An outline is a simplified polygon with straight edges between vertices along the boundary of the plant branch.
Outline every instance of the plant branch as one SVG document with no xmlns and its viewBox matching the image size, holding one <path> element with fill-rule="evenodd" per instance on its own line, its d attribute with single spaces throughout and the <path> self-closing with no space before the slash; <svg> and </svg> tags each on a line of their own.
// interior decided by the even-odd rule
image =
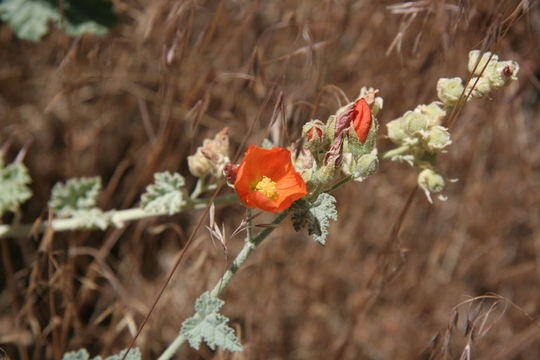
<svg viewBox="0 0 540 360">
<path fill-rule="evenodd" d="M 244 246 L 238 254 L 229 268 L 214 287 L 210 293 L 210 296 L 217 297 L 229 283 L 236 272 L 256 248 L 266 237 L 272 233 L 276 226 L 282 222 L 288 215 L 290 211 L 289 208 L 278 215 L 271 224 L 272 226 L 266 228 L 253 238 L 251 238 L 251 235 L 247 237 Z M 179 334 L 157 360 L 167 360 L 172 358 L 186 339 L 183 335 Z"/>
<path fill-rule="evenodd" d="M 34 234 L 42 233 L 50 226 L 55 232 L 83 229 L 87 229 L 83 219 L 77 218 L 57 218 L 49 222 L 45 221 L 40 224 L 1 225 L 0 226 L 0 238 L 5 237 L 25 237 Z M 122 227 L 125 223 L 142 219 L 160 216 L 166 216 L 170 214 L 166 213 L 160 213 L 148 212 L 141 208 L 133 208 L 123 210 L 111 211 L 110 214 L 109 226 L 113 225 L 117 227 Z M 207 206 L 209 199 L 195 199 L 188 202 L 181 208 L 179 212 L 195 209 L 201 209 Z M 238 198 L 236 194 L 228 194 L 215 198 L 215 205 L 237 202 Z"/>
</svg>

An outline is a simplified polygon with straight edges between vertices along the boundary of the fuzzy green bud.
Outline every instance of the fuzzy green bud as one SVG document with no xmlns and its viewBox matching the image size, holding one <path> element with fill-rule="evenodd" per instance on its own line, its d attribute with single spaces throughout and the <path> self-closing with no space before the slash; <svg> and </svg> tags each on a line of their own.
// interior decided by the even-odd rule
<svg viewBox="0 0 540 360">
<path fill-rule="evenodd" d="M 469 72 L 473 74 L 473 76 L 480 76 L 482 73 L 482 71 L 489 60 L 490 65 L 496 63 L 498 60 L 498 56 L 494 54 L 492 56 L 491 52 L 485 52 L 483 53 L 479 50 L 473 50 L 469 52 L 468 68 Z"/>
<path fill-rule="evenodd" d="M 377 170 L 378 166 L 378 158 L 376 153 L 371 153 L 363 155 L 356 161 L 356 165 L 354 170 L 354 174 L 356 178 L 360 177 L 365 178 L 373 173 Z"/>
<path fill-rule="evenodd" d="M 405 132 L 402 127 L 402 118 L 398 118 L 389 122 L 386 124 L 387 128 L 388 137 L 393 141 L 396 143 L 401 143 L 406 137 L 407 139 L 407 135 Z"/>
<path fill-rule="evenodd" d="M 302 132 L 306 146 L 313 152 L 315 152 L 320 149 L 323 142 L 325 127 L 326 127 L 322 121 L 318 120 L 313 120 L 305 124 L 304 124 Z"/>
<path fill-rule="evenodd" d="M 464 89 L 461 78 L 457 77 L 449 79 L 447 78 L 442 78 L 438 80 L 437 86 L 437 90 L 438 98 L 446 105 L 450 107 L 456 105 Z"/>
<path fill-rule="evenodd" d="M 485 76 L 489 81 L 493 89 L 497 89 L 501 88 L 507 84 L 511 80 L 517 80 L 517 74 L 519 71 L 519 64 L 514 61 L 501 61 L 492 65 L 490 65 L 486 71 Z"/>
<path fill-rule="evenodd" d="M 328 184 L 334 180 L 336 174 L 336 170 L 335 165 L 336 164 L 330 163 L 326 165 L 324 165 L 318 169 L 314 172 L 311 179 L 314 184 L 318 185 L 324 185 Z"/>
<path fill-rule="evenodd" d="M 491 83 L 487 78 L 483 77 L 478 78 L 473 76 L 467 85 L 466 95 L 470 95 L 467 100 L 469 101 L 473 99 L 478 99 L 486 97 L 490 93 L 491 89 Z"/>
<path fill-rule="evenodd" d="M 403 115 L 402 122 L 402 127 L 407 135 L 413 136 L 418 134 L 427 129 L 428 123 L 428 119 L 423 115 L 419 112 L 415 111 L 408 111 Z"/>
<path fill-rule="evenodd" d="M 418 176 L 418 184 L 420 188 L 424 191 L 426 196 L 430 202 L 432 202 L 431 197 L 431 193 L 436 193 L 440 192 L 444 189 L 445 183 L 444 178 L 440 175 L 434 171 L 430 169 L 424 169 Z"/>
<path fill-rule="evenodd" d="M 427 138 L 427 144 L 428 148 L 432 151 L 438 151 L 443 149 L 451 144 L 450 135 L 448 131 L 445 127 L 441 126 L 433 126 L 429 131 Z"/>
<path fill-rule="evenodd" d="M 441 106 L 443 104 L 439 102 L 433 102 L 428 105 L 421 105 L 417 106 L 416 111 L 420 112 L 426 117 L 428 122 L 428 126 L 432 126 L 441 125 L 447 113 Z"/>
</svg>

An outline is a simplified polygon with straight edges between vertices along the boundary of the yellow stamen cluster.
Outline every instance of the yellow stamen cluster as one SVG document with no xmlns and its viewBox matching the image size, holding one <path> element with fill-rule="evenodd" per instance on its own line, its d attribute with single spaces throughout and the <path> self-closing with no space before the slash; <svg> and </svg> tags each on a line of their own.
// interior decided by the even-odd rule
<svg viewBox="0 0 540 360">
<path fill-rule="evenodd" d="M 276 187 L 276 182 L 272 181 L 269 177 L 264 176 L 263 177 L 255 186 L 255 190 L 256 190 L 262 193 L 266 196 L 274 200 L 278 198 L 278 193 Z"/>
</svg>

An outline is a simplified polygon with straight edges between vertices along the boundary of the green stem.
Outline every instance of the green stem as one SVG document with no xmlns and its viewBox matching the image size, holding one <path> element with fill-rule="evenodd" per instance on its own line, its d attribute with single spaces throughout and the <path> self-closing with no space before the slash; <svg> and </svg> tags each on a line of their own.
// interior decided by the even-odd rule
<svg viewBox="0 0 540 360">
<path fill-rule="evenodd" d="M 276 226 L 282 222 L 288 215 L 290 210 L 288 209 L 278 215 L 271 224 L 272 226 L 266 228 L 253 238 L 247 237 L 244 246 L 238 254 L 229 268 L 214 287 L 210 293 L 210 296 L 217 297 L 229 283 L 234 275 L 240 267 L 263 240 L 272 233 Z M 157 360 L 167 360 L 172 358 L 186 339 L 183 335 L 179 334 Z"/>
<path fill-rule="evenodd" d="M 410 146 L 408 145 L 403 145 L 399 147 L 391 150 L 390 150 L 383 154 L 382 158 L 384 159 L 388 159 L 401 154 L 405 153 L 410 150 Z"/>
<path fill-rule="evenodd" d="M 201 194 L 201 193 L 205 191 L 205 182 L 203 178 L 198 178 L 194 189 L 189 198 L 193 200 L 198 198 Z"/>
<path fill-rule="evenodd" d="M 343 179 L 339 181 L 328 189 L 323 192 L 330 192 L 336 189 L 342 185 L 349 182 L 353 180 L 353 178 L 352 176 L 348 176 Z"/>
<path fill-rule="evenodd" d="M 56 232 L 81 229 L 87 229 L 83 219 L 74 218 L 54 219 L 49 222 L 45 221 L 38 225 L 31 224 L 9 225 L 0 225 L 0 238 L 5 237 L 23 237 L 44 232 L 50 226 Z M 112 211 L 109 226 L 113 225 L 117 227 L 122 227 L 127 222 L 133 221 L 146 218 L 169 215 L 168 213 L 150 213 L 141 208 L 132 208 L 130 209 Z M 186 203 L 179 212 L 195 209 L 201 209 L 207 206 L 210 199 L 196 199 Z M 228 194 L 216 198 L 214 201 L 215 205 L 233 203 L 239 199 L 236 194 Z"/>
</svg>

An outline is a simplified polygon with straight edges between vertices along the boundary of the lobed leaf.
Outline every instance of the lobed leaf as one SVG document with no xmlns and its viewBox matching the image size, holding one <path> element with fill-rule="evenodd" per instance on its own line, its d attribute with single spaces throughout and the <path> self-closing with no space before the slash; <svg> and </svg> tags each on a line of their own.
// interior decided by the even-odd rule
<svg viewBox="0 0 540 360">
<path fill-rule="evenodd" d="M 0 163 L 0 216 L 7 211 L 17 211 L 20 205 L 31 197 L 32 193 L 28 185 L 31 181 L 27 168 L 20 162 L 15 162 L 4 167 L 3 159 Z"/>
<path fill-rule="evenodd" d="M 176 173 L 172 174 L 168 172 L 154 173 L 154 184 L 149 185 L 141 198 L 141 204 L 144 210 L 153 213 L 164 213 L 172 215 L 180 211 L 185 204 L 184 195 L 182 188 L 185 184 L 185 180 L 180 174 Z"/>
<path fill-rule="evenodd" d="M 64 30 L 68 36 L 78 36 L 84 33 L 92 33 L 98 35 L 104 35 L 116 22 L 116 16 L 113 11 L 112 2 L 108 0 L 63 0 L 63 20 L 60 13 L 59 2 L 54 0 L 0 0 L 0 19 L 8 23 L 14 32 L 19 38 L 36 42 L 48 33 L 51 23 Z"/>
<path fill-rule="evenodd" d="M 101 356 L 97 356 L 90 359 L 90 356 L 87 350 L 83 348 L 77 351 L 70 352 L 63 354 L 62 360 L 104 360 Z M 125 359 L 128 360 L 142 360 L 142 356 L 140 350 L 137 348 L 135 348 L 130 350 Z M 119 354 L 110 356 L 104 359 L 105 360 L 122 360 L 127 350 L 122 350 Z"/>
<path fill-rule="evenodd" d="M 236 337 L 232 328 L 227 325 L 229 319 L 218 313 L 219 309 L 223 306 L 224 302 L 218 298 L 211 296 L 208 292 L 204 292 L 197 300 L 195 306 L 196 314 L 192 317 L 184 321 L 181 328 L 180 334 L 185 337 L 193 348 L 198 349 L 201 341 L 205 341 L 208 346 L 214 351 L 217 347 L 230 351 L 242 351 L 243 347 Z"/>
<path fill-rule="evenodd" d="M 49 201 L 49 205 L 60 217 L 69 217 L 74 215 L 81 210 L 89 210 L 95 208 L 97 201 L 97 197 L 101 188 L 101 181 L 99 177 L 82 177 L 80 178 L 69 179 L 66 183 L 57 183 L 52 190 L 51 200 Z"/>
<path fill-rule="evenodd" d="M 292 208 L 293 212 L 292 217 L 293 227 L 298 231 L 307 226 L 308 234 L 312 235 L 313 239 L 322 245 L 325 245 L 328 234 L 328 227 L 331 220 L 337 220 L 337 210 L 335 205 L 336 199 L 331 195 L 327 193 L 321 193 L 313 203 L 309 203 L 308 201 L 302 199 L 294 203 Z"/>
</svg>

